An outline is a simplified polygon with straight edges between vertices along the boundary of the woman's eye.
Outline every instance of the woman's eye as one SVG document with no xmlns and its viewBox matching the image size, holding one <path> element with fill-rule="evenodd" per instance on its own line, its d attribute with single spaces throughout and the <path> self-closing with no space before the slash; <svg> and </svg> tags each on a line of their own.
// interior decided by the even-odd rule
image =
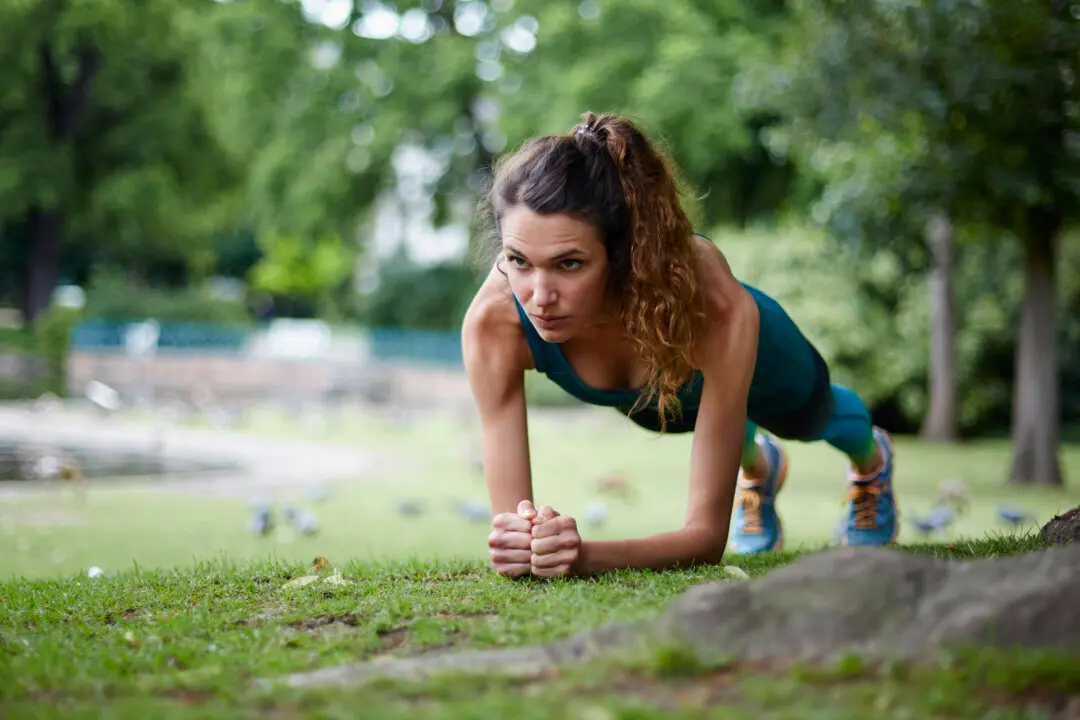
<svg viewBox="0 0 1080 720">
<path fill-rule="evenodd" d="M 561 265 L 564 270 L 575 270 L 579 269 L 582 265 L 581 261 L 572 259 L 569 259 L 562 262 Z"/>
<path fill-rule="evenodd" d="M 513 267 L 517 268 L 521 268 L 526 265 L 526 261 L 519 257 L 509 256 L 511 257 L 507 257 L 507 262 Z"/>
</svg>

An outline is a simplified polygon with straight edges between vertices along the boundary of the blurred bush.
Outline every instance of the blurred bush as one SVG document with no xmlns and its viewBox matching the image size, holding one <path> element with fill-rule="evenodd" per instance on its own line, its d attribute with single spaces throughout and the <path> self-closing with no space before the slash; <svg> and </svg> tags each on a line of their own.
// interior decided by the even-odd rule
<svg viewBox="0 0 1080 720">
<path fill-rule="evenodd" d="M 38 315 L 29 327 L 0 327 L 0 362 L 4 370 L 0 374 L 0 400 L 35 399 L 45 393 L 53 393 L 62 398 L 66 393 L 66 369 L 71 329 L 78 319 L 79 311 L 64 307 L 54 306 Z"/>
<path fill-rule="evenodd" d="M 155 319 L 162 323 L 187 322 L 191 323 L 248 324 L 252 323 L 252 315 L 243 298 L 224 297 L 214 293 L 210 284 L 194 284 L 178 290 L 143 284 L 116 270 L 108 269 L 95 272 L 86 290 L 87 299 L 83 314 L 83 319 L 133 320 Z"/>
<path fill-rule="evenodd" d="M 45 366 L 45 389 L 61 397 L 67 395 L 67 361 L 70 350 L 70 338 L 72 329 L 79 319 L 81 314 L 79 310 L 53 305 L 35 318 L 31 329 L 35 349 Z"/>
</svg>

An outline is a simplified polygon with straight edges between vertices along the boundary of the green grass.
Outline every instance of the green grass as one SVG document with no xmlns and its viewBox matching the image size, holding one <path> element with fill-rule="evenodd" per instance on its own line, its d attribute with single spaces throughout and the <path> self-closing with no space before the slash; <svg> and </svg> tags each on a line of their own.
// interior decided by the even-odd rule
<svg viewBox="0 0 1080 720">
<path fill-rule="evenodd" d="M 291 689 L 278 684 L 266 689 L 254 680 L 342 663 L 415 655 L 435 649 L 509 647 L 556 640 L 607 622 L 652 618 L 672 597 L 699 582 L 722 579 L 719 566 L 666 573 L 625 571 L 587 580 L 509 581 L 496 576 L 480 563 L 460 561 L 379 565 L 347 562 L 337 565 L 348 585 L 283 588 L 287 580 L 310 572 L 306 564 L 213 562 L 177 571 L 134 571 L 99 579 L 13 581 L 0 587 L 0 717 L 200 717 L 265 715 L 271 717 L 512 717 L 639 718 L 653 717 L 856 718 L 870 712 L 885 718 L 930 717 L 1047 718 L 1025 704 L 1058 701 L 1080 680 L 1080 662 L 1037 653 L 1002 655 L 983 651 L 946 658 L 935 667 L 872 667 L 850 658 L 830 667 L 701 666 L 671 648 L 629 655 L 537 679 L 445 676 L 420 683 L 381 680 L 345 688 Z M 1037 539 L 1029 536 L 918 548 L 943 557 L 1011 554 L 1040 547 Z M 756 578 L 798 555 L 789 553 L 731 560 Z"/>
<path fill-rule="evenodd" d="M 6 497 L 0 507 L 0 578 L 65 578 L 97 565 L 110 573 L 132 568 L 168 568 L 207 560 L 307 562 L 318 554 L 337 562 L 408 562 L 415 559 L 482 561 L 486 556 L 487 525 L 469 523 L 453 510 L 457 497 L 487 502 L 483 476 L 470 468 L 468 442 L 475 429 L 451 418 L 434 418 L 405 428 L 350 414 L 325 432 L 309 431 L 276 413 L 265 412 L 252 418 L 244 431 L 269 444 L 277 437 L 305 437 L 320 441 L 347 443 L 377 452 L 377 462 L 369 475 L 333 480 L 326 503 L 310 502 L 302 489 L 285 490 L 273 497 L 278 513 L 288 502 L 312 509 L 319 516 L 322 532 L 313 538 L 279 534 L 252 537 L 246 525 L 254 495 L 217 495 L 157 487 L 87 482 L 85 494 L 53 488 Z M 638 536 L 677 528 L 684 516 L 691 437 L 659 437 L 640 430 L 610 410 L 577 414 L 534 413 L 531 425 L 536 500 L 580 518 L 588 504 L 602 498 L 595 490 L 595 478 L 608 471 L 624 474 L 635 490 L 630 500 L 606 499 L 611 515 L 604 527 L 581 526 L 584 537 L 601 539 Z M 971 507 L 937 543 L 1029 531 L 1035 525 L 1013 529 L 996 519 L 996 506 L 1006 502 L 1030 511 L 1039 525 L 1057 513 L 1080 504 L 1080 445 L 1065 445 L 1060 458 L 1068 480 L 1066 490 L 1006 487 L 1004 480 L 1011 450 L 1005 441 L 985 441 L 956 448 L 935 446 L 898 437 L 896 487 L 902 514 L 923 513 L 935 502 L 940 481 L 954 477 L 968 483 Z M 814 549 L 830 543 L 844 496 L 844 459 L 828 445 L 790 443 L 791 471 L 779 502 L 788 547 Z M 396 513 L 398 500 L 417 497 L 425 503 L 426 514 L 409 518 Z M 902 544 L 924 542 L 905 521 L 899 539 Z"/>
<path fill-rule="evenodd" d="M 13 579 L 0 586 L 0 717 L 376 717 L 431 718 L 483 717 L 612 719 L 657 717 L 780 718 L 1036 718 L 1080 684 L 1080 662 L 1036 653 L 1008 655 L 977 650 L 922 668 L 871 668 L 854 659 L 827 668 L 703 667 L 672 647 L 534 680 L 499 677 L 445 677 L 418 684 L 386 681 L 324 690 L 263 689 L 253 680 L 342 663 L 423 653 L 434 649 L 511 647 L 556 640 L 607 622 L 653 617 L 671 598 L 695 584 L 723 578 L 720 566 L 673 572 L 619 572 L 588 580 L 511 582 L 494 576 L 485 565 L 487 526 L 461 520 L 449 506 L 455 497 L 485 498 L 483 479 L 468 466 L 468 428 L 447 418 L 404 428 L 349 417 L 317 438 L 354 443 L 377 450 L 379 463 L 370 477 L 339 479 L 325 504 L 303 503 L 317 510 L 324 529 L 317 538 L 251 537 L 244 528 L 251 499 L 88 482 L 84 495 L 46 489 L 9 498 L 0 512 L 0 576 Z M 631 501 L 611 501 L 612 521 L 603 528 L 584 528 L 586 537 L 622 537 L 674 528 L 682 518 L 690 437 L 653 438 L 608 414 L 587 413 L 569 421 L 537 414 L 532 423 L 537 499 L 573 515 L 597 498 L 592 482 L 601 472 L 622 472 L 636 488 Z M 930 507 L 942 478 L 962 478 L 971 488 L 972 505 L 957 527 L 935 544 L 915 543 L 907 526 L 899 537 L 907 551 L 954 558 L 988 557 L 1040 548 L 1032 528 L 1009 531 L 994 518 L 997 503 L 1010 502 L 1029 509 L 1039 522 L 1080 502 L 1075 480 L 1067 491 L 1007 488 L 1002 481 L 1010 449 L 996 441 L 945 449 L 898 437 L 898 487 L 902 509 L 917 512 Z M 754 577 L 828 543 L 843 495 L 843 460 L 828 447 L 793 444 L 791 478 L 781 498 L 790 549 L 782 554 L 727 558 Z M 326 556 L 350 584 L 284 589 L 285 582 L 307 573 L 315 555 Z M 268 441 L 305 432 L 277 415 L 261 415 L 247 429 Z M 410 520 L 394 513 L 395 502 L 407 496 L 426 499 L 427 514 Z M 1061 457 L 1067 474 L 1080 468 L 1079 448 L 1066 447 Z M 106 578 L 87 578 L 89 564 L 105 568 Z M 298 489 L 276 498 L 281 503 L 304 499 Z"/>
</svg>

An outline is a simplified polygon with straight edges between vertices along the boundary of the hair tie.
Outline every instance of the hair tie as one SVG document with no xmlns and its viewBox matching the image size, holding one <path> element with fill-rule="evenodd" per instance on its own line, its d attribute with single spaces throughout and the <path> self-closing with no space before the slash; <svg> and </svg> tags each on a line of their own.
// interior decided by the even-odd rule
<svg viewBox="0 0 1080 720">
<path fill-rule="evenodd" d="M 594 129 L 587 126 L 579 126 L 574 132 L 574 136 L 588 137 L 598 143 L 602 144 L 600 136 Z"/>
</svg>

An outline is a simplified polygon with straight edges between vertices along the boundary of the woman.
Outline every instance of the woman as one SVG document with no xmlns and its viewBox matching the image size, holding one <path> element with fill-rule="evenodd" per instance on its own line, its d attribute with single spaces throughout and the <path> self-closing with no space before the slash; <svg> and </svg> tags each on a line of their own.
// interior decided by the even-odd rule
<svg viewBox="0 0 1080 720">
<path fill-rule="evenodd" d="M 483 461 L 494 518 L 489 543 L 492 564 L 503 576 L 589 575 L 617 568 L 662 568 L 720 561 L 729 538 L 733 553 L 757 553 L 781 548 L 783 531 L 774 505 L 788 468 L 780 439 L 828 442 L 850 458 L 845 543 L 880 546 L 895 541 L 898 520 L 891 485 L 893 454 L 888 434 L 873 426 L 864 403 L 849 389 L 831 383 L 826 364 L 774 299 L 734 278 L 722 253 L 708 240 L 693 233 L 668 164 L 630 120 L 615 115 L 586 113 L 568 135 L 535 138 L 496 164 L 492 186 L 480 205 L 492 227 L 497 259 L 466 313 L 462 332 L 464 360 L 482 424 Z M 693 432 L 687 516 L 682 529 L 626 541 L 582 541 L 573 518 L 533 505 L 523 372 L 532 369 L 546 374 L 568 392 L 588 403 L 616 407 L 644 428 L 660 432 Z"/>
</svg>

